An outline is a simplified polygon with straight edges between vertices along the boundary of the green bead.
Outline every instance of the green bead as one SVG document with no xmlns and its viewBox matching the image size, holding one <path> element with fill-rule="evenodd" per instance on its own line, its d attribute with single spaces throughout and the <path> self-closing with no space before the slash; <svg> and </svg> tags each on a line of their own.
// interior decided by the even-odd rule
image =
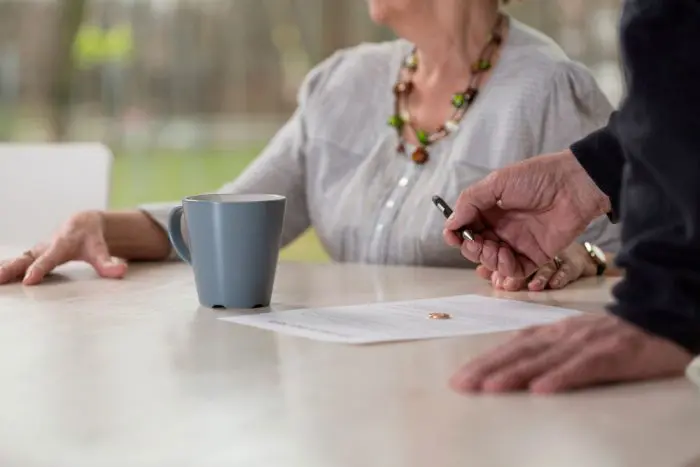
<svg viewBox="0 0 700 467">
<path fill-rule="evenodd" d="M 458 93 L 453 95 L 452 100 L 452 105 L 456 108 L 461 108 L 465 105 L 466 101 L 464 94 Z"/>
<path fill-rule="evenodd" d="M 416 131 L 416 136 L 419 142 L 424 146 L 430 144 L 430 140 L 428 135 L 425 131 L 421 130 L 417 130 L 419 131 Z"/>
<path fill-rule="evenodd" d="M 491 66 L 490 62 L 487 60 L 480 60 L 478 63 L 478 68 L 483 71 L 486 70 L 488 70 Z"/>
<path fill-rule="evenodd" d="M 397 129 L 399 129 L 403 126 L 404 122 L 400 115 L 392 115 L 388 120 L 388 124 L 393 127 Z"/>
</svg>

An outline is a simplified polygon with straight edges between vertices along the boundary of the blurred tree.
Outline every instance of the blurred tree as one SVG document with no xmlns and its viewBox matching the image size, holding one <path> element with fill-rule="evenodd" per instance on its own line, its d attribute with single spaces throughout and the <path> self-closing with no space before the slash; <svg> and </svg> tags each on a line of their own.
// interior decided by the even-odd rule
<svg viewBox="0 0 700 467">
<path fill-rule="evenodd" d="M 53 46 L 49 48 L 52 52 L 52 59 L 50 77 L 51 82 L 49 100 L 50 124 L 51 138 L 55 141 L 63 141 L 67 135 L 70 118 L 71 94 L 72 82 L 75 65 L 73 55 L 73 45 L 84 17 L 88 0 L 59 0 L 58 5 L 59 9 L 55 31 Z"/>
<path fill-rule="evenodd" d="M 334 52 L 339 49 L 350 45 L 348 40 L 349 36 L 349 32 L 347 28 L 350 15 L 350 6 L 347 0 L 334 0 L 330 1 L 326 0 L 322 4 L 321 8 L 322 12 L 322 31 L 323 36 L 322 43 L 324 57 L 330 56 Z M 353 5 L 360 2 L 353 1 Z"/>
<path fill-rule="evenodd" d="M 295 107 L 297 90 L 307 72 L 315 64 L 310 61 L 309 52 L 305 47 L 301 26 L 295 15 L 295 6 L 292 1 L 266 0 L 263 4 L 269 19 L 270 27 L 269 34 L 276 49 L 282 75 L 282 96 L 291 107 Z M 279 105 L 279 110 L 286 110 L 284 105 Z"/>
</svg>

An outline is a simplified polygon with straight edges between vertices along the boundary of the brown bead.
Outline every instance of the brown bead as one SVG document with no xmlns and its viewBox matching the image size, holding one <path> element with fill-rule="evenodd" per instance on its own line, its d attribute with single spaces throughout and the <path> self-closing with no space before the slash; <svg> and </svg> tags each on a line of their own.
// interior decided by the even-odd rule
<svg viewBox="0 0 700 467">
<path fill-rule="evenodd" d="M 394 93 L 398 95 L 398 94 L 409 93 L 412 91 L 413 87 L 413 83 L 410 81 L 407 81 L 403 82 L 399 82 L 395 84 L 394 89 Z"/>
<path fill-rule="evenodd" d="M 429 155 L 427 151 L 424 147 L 420 146 L 416 148 L 411 157 L 412 161 L 418 165 L 422 165 L 426 163 L 429 159 Z"/>
<path fill-rule="evenodd" d="M 476 98 L 478 94 L 478 89 L 473 87 L 470 87 L 464 94 L 467 104 L 471 104 Z"/>
<path fill-rule="evenodd" d="M 503 38 L 501 34 L 497 32 L 495 32 L 491 35 L 490 42 L 491 42 L 496 45 L 500 45 L 502 42 Z"/>
<path fill-rule="evenodd" d="M 405 145 L 403 143 L 399 143 L 396 148 L 397 152 L 402 154 L 405 153 Z"/>
</svg>

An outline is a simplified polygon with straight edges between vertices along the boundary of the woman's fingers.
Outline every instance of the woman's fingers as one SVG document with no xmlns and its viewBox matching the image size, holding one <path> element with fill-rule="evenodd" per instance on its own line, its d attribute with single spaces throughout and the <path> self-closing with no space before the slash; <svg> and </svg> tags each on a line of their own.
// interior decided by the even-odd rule
<svg viewBox="0 0 700 467">
<path fill-rule="evenodd" d="M 0 285 L 18 280 L 25 275 L 26 272 L 30 265 L 34 262 L 34 258 L 28 254 L 23 254 L 23 255 L 13 259 L 0 262 Z"/>
<path fill-rule="evenodd" d="M 70 249 L 63 242 L 57 241 L 52 244 L 29 265 L 22 281 L 24 285 L 35 285 L 40 283 L 46 275 L 53 271 L 57 266 L 70 260 Z"/>
<path fill-rule="evenodd" d="M 570 261 L 567 259 L 563 259 L 556 273 L 551 278 L 548 285 L 553 289 L 560 289 L 579 278 L 581 274 L 581 270 Z"/>
<path fill-rule="evenodd" d="M 557 268 L 554 262 L 550 262 L 543 266 L 537 271 L 532 279 L 528 285 L 528 289 L 532 291 L 541 291 L 545 289 L 549 283 L 551 279 L 555 274 L 557 272 Z"/>
<path fill-rule="evenodd" d="M 101 277 L 106 278 L 120 279 L 127 273 L 128 265 L 123 260 L 110 256 L 108 248 L 103 238 L 99 238 L 91 239 L 86 242 L 86 256 L 85 261 L 89 263 Z"/>
<path fill-rule="evenodd" d="M 532 291 L 541 291 L 549 287 L 553 289 L 559 289 L 582 277 L 584 270 L 580 263 L 569 255 L 565 254 L 539 268 L 530 281 L 517 277 L 503 275 L 502 270 L 503 261 L 501 252 L 499 251 L 497 267 L 493 267 L 493 260 L 488 264 L 479 265 L 476 270 L 477 274 L 483 279 L 490 280 L 495 288 L 510 291 L 517 291 L 526 288 Z M 492 243 L 491 239 L 485 239 L 484 244 L 484 252 Z M 487 253 L 481 256 L 491 256 Z"/>
</svg>

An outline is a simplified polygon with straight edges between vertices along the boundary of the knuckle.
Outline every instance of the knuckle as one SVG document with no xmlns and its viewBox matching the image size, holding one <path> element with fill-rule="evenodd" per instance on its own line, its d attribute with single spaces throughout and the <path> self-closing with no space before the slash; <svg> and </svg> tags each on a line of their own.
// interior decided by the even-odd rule
<svg viewBox="0 0 700 467">
<path fill-rule="evenodd" d="M 468 189 L 464 189 L 459 194 L 455 203 L 455 208 L 462 207 L 468 197 Z"/>
<path fill-rule="evenodd" d="M 63 228 L 61 232 L 69 233 L 82 232 L 86 230 L 90 230 L 95 224 L 95 213 L 91 211 L 86 211 L 75 214 L 68 219 Z"/>
<path fill-rule="evenodd" d="M 500 174 L 496 171 L 491 171 L 487 176 L 483 178 L 482 183 L 482 184 L 487 185 L 492 185 L 498 182 L 500 177 Z"/>
<path fill-rule="evenodd" d="M 594 347 L 584 352 L 578 362 L 578 367 L 585 367 L 592 371 L 596 370 L 600 371 L 604 370 L 608 366 L 614 364 L 614 360 L 610 358 L 610 350 L 603 347 Z"/>
<path fill-rule="evenodd" d="M 632 351 L 636 351 L 642 344 L 640 336 L 634 333 L 623 332 L 621 333 L 617 333 L 609 338 L 607 347 L 611 348 L 615 351 L 619 351 L 623 349 Z"/>
<path fill-rule="evenodd" d="M 42 261 L 46 258 L 51 258 L 59 254 L 68 249 L 70 249 L 73 243 L 72 238 L 57 238 L 43 253 L 41 257 Z"/>
</svg>

